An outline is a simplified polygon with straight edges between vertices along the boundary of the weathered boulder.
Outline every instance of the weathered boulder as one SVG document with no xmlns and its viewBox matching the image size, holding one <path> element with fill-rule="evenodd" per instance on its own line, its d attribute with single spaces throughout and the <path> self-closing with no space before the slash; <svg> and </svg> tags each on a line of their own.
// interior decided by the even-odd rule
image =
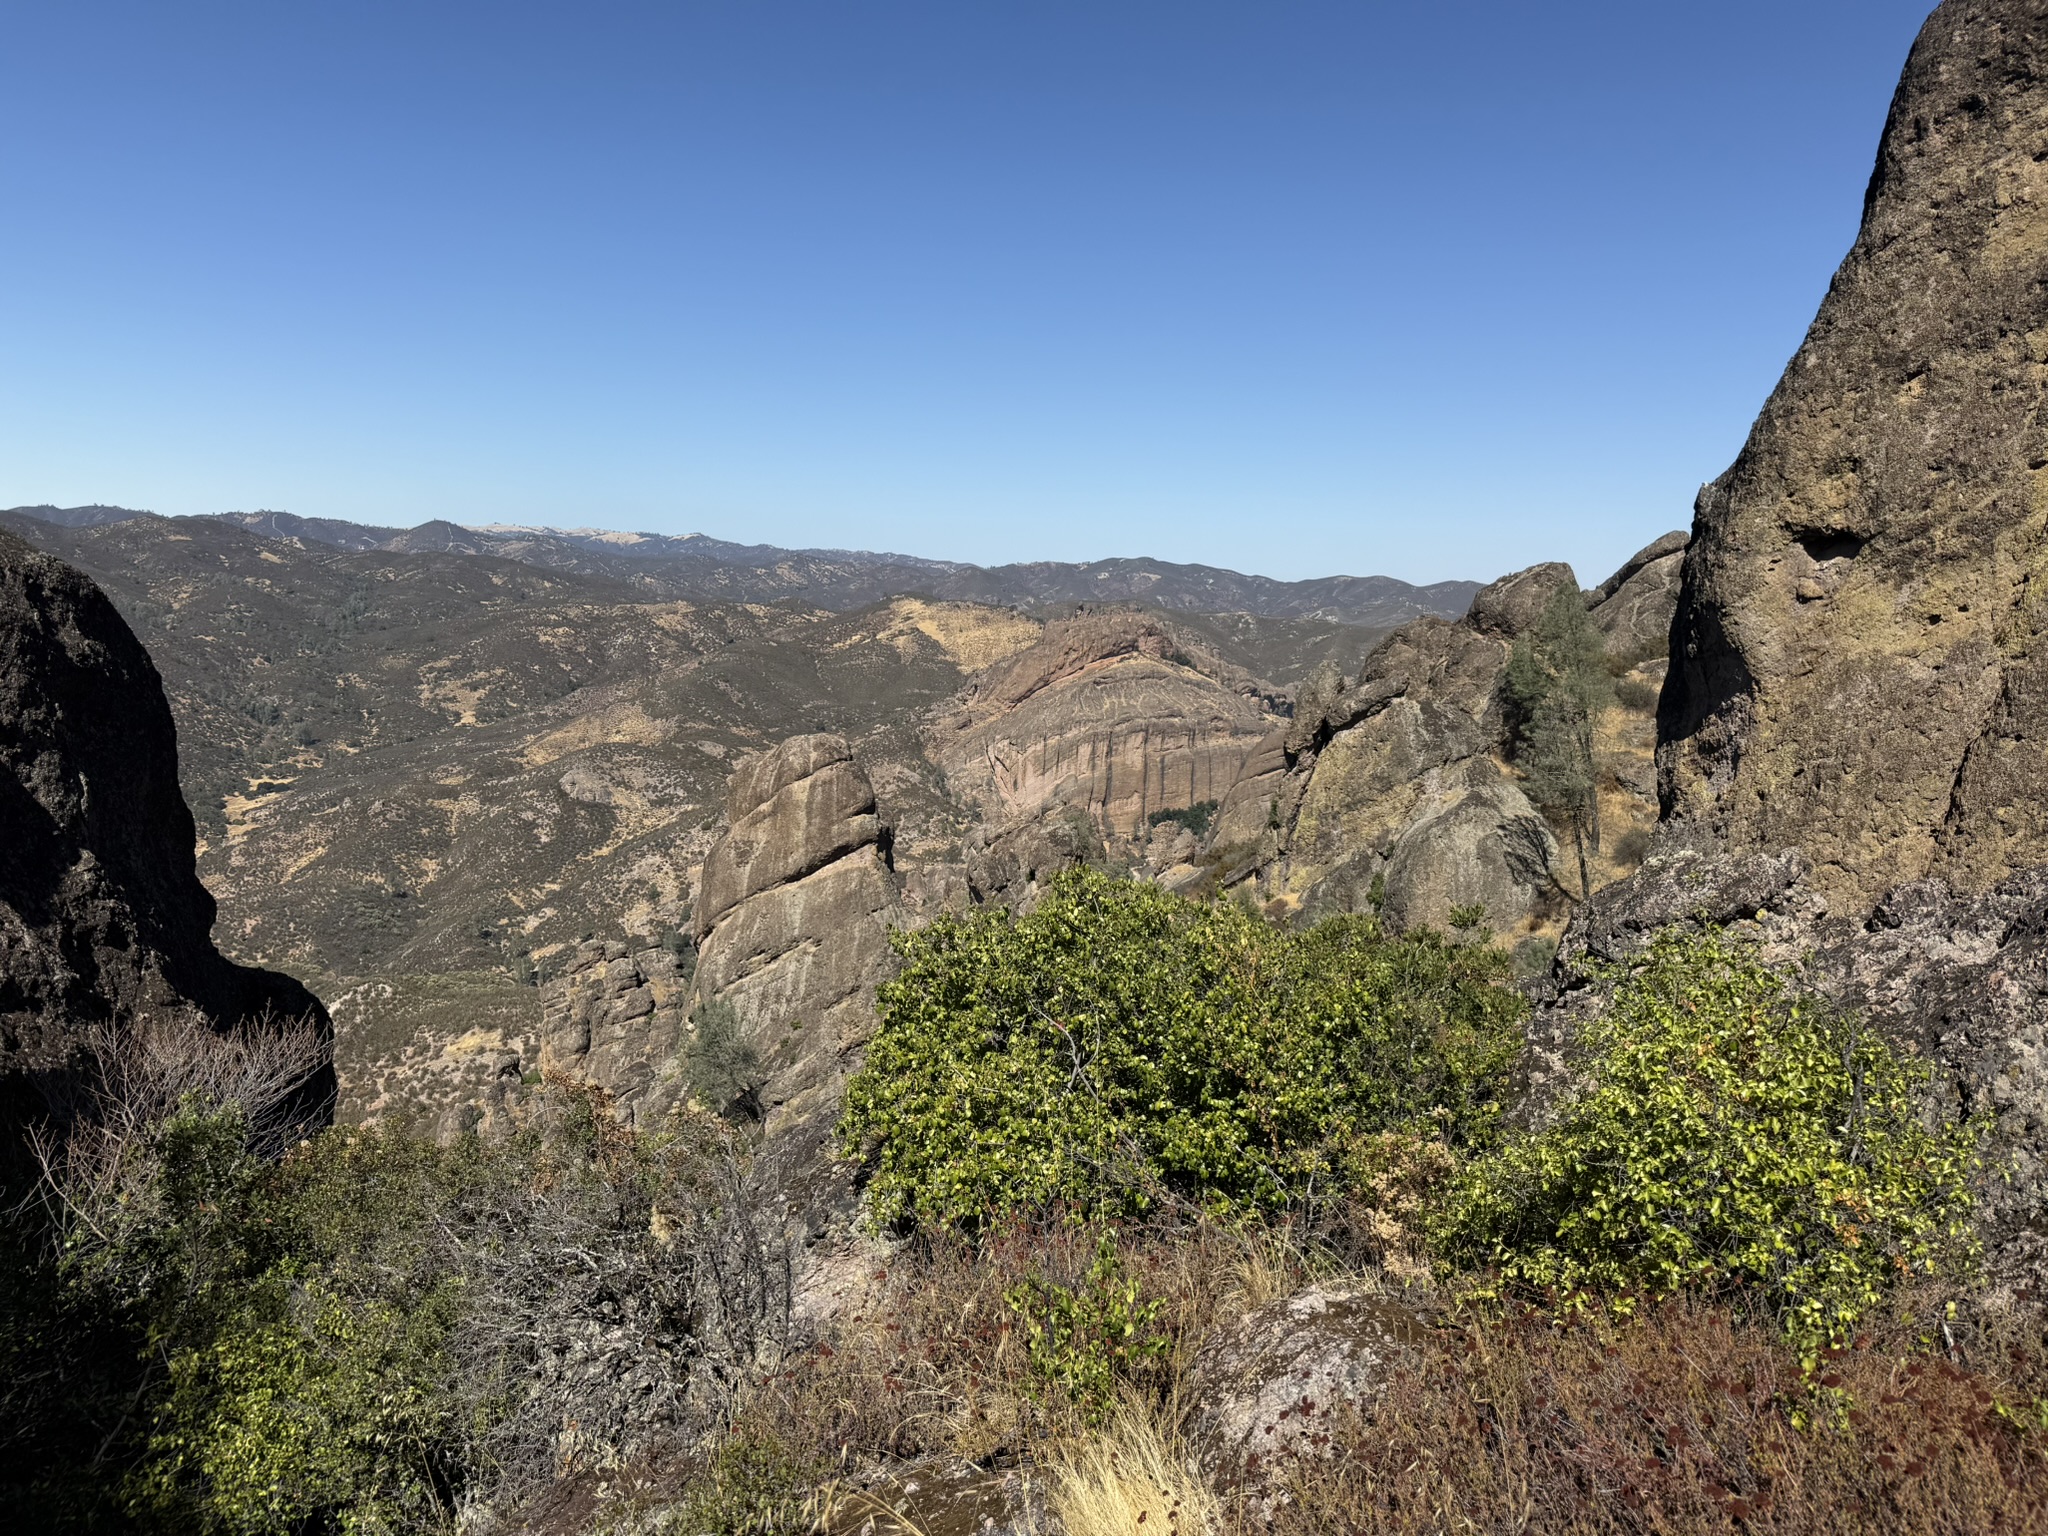
<svg viewBox="0 0 2048 1536">
<path fill-rule="evenodd" d="M 698 955 L 693 996 L 700 1003 L 730 1005 L 737 1020 L 740 1045 L 754 1054 L 762 1077 L 757 1093 L 769 1135 L 830 1116 L 845 1076 L 872 1031 L 872 990 L 889 965 L 888 931 L 903 915 L 885 827 L 879 816 L 872 788 L 844 738 L 821 734 L 796 737 L 738 767 L 728 793 L 729 831 L 707 857 L 694 915 Z"/>
<path fill-rule="evenodd" d="M 159 676 L 142 646 L 102 592 L 81 573 L 0 532 L 0 892 L 0 1078 L 18 1095 L 25 1074 L 60 1069 L 72 1060 L 86 1026 L 196 1017 L 223 1029 L 245 1021 L 314 1019 L 322 1032 L 332 1032 L 319 1001 L 288 976 L 233 964 L 212 943 L 215 903 L 196 875 L 194 822 L 179 789 L 175 727 Z M 306 1103 L 330 1104 L 335 1086 L 330 1066 L 304 1085 Z"/>
<path fill-rule="evenodd" d="M 1594 624 L 1605 638 L 1610 654 L 1632 661 L 1666 656 L 1671 623 L 1676 610 L 1688 533 L 1676 531 L 1663 536 L 1633 556 L 1605 583 L 1587 596 Z"/>
<path fill-rule="evenodd" d="M 686 1035 L 689 983 L 676 952 L 660 945 L 631 952 L 625 944 L 593 940 L 580 945 L 574 964 L 542 987 L 541 1067 L 605 1089 L 627 1124 L 652 1125 L 686 1094 L 679 1061 Z"/>
<path fill-rule="evenodd" d="M 2048 758 L 2041 741 L 2048 686 L 2048 531 L 2042 519 L 2048 412 L 2048 16 L 2037 0 L 1945 0 L 1923 25 L 1891 106 L 1856 241 L 1734 465 L 1699 494 L 1660 717 L 1661 790 L 1667 813 L 1738 854 L 1801 845 L 1814 863 L 1813 884 L 1843 911 L 1869 912 L 1890 889 L 1930 874 L 1970 892 L 2048 860 Z"/>
<path fill-rule="evenodd" d="M 1475 784 L 1447 804 L 1420 817 L 1403 832 L 1388 857 L 1384 875 L 1385 913 L 1398 930 L 1426 926 L 1446 932 L 1457 909 L 1477 907 L 1489 924 L 1522 916 L 1551 888 L 1558 849 L 1554 835 L 1520 789 L 1507 780 Z"/>
<path fill-rule="evenodd" d="M 1463 622 L 1478 633 L 1509 641 L 1534 626 L 1559 586 L 1577 589 L 1576 575 L 1568 564 L 1548 561 L 1511 574 L 1484 587 L 1476 594 Z"/>
<path fill-rule="evenodd" d="M 1368 1408 L 1399 1364 L 1418 1358 L 1429 1330 L 1409 1307 L 1378 1293 L 1365 1281 L 1316 1284 L 1258 1309 L 1204 1343 L 1190 1366 L 1183 1393 L 1194 1406 L 1186 1439 L 1205 1474 L 1224 1483 L 1261 1484 L 1278 1475 L 1288 1458 L 1324 1458 L 1331 1454 L 1331 1426 L 1344 1411 Z"/>
</svg>

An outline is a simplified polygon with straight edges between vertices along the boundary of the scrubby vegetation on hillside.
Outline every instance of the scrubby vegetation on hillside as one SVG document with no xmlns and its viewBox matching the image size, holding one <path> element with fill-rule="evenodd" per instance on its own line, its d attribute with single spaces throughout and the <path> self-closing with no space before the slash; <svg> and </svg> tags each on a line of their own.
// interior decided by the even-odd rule
<svg viewBox="0 0 2048 1536">
<path fill-rule="evenodd" d="M 1506 961 L 1487 947 L 1451 945 L 1431 933 L 1389 939 L 1370 918 L 1337 917 L 1304 932 L 1282 931 L 1233 903 L 1201 904 L 1090 869 L 1061 874 L 1028 917 L 990 909 L 897 937 L 903 972 L 882 988 L 865 1070 L 850 1085 L 841 1132 L 848 1152 L 873 1160 L 866 1201 L 876 1224 L 970 1225 L 1063 1202 L 1098 1214 L 1129 1214 L 1176 1198 L 1222 1212 L 1310 1206 L 1341 1190 L 1383 1134 L 1429 1135 L 1461 1147 L 1486 1142 L 1497 1127 L 1505 1076 L 1520 1043 L 1521 998 L 1505 989 Z"/>
<path fill-rule="evenodd" d="M 1285 931 L 1244 910 L 1086 871 L 1062 877 L 1027 916 L 982 912 L 909 934 L 841 1134 L 865 1167 L 866 1238 L 824 1331 L 792 1335 L 787 1255 L 755 1155 L 726 1122 L 687 1114 L 652 1135 L 619 1127 L 600 1096 L 556 1083 L 510 1139 L 434 1145 L 372 1130 L 305 1131 L 252 1042 L 225 1068 L 191 1038 L 142 1071 L 110 1041 L 68 1139 L 46 1139 L 38 1201 L 18 1209 L 5 1312 L 8 1496 L 50 1530 L 286 1532 L 918 1530 L 946 1523 L 930 1499 L 1028 1476 L 1071 1536 L 1135 1529 L 1333 1531 L 1825 1531 L 1850 1507 L 1873 1529 L 2029 1530 L 2048 1522 L 2048 1368 L 1992 1315 L 1948 1308 L 1971 1261 L 1967 1221 L 1975 1128 L 1929 1129 L 1912 1059 L 1781 981 L 1729 935 L 1666 936 L 1612 984 L 1612 1003 L 1577 1043 L 1584 1090 L 1537 1132 L 1506 1124 L 1523 1007 L 1496 951 L 1350 917 Z M 1337 1275 L 1409 1307 L 1432 1340 L 1332 1435 L 1337 1455 L 1288 1468 L 1291 1502 L 1257 1507 L 1191 1471 L 1181 1433 L 1186 1373 L 1202 1343 L 1264 1303 Z"/>
<path fill-rule="evenodd" d="M 14 1211 L 18 1269 L 0 1301 L 7 1351 L 8 1498 L 43 1529 L 211 1532 L 452 1530 L 459 1515 L 522 1504 L 580 1466 L 614 1464 L 705 1433 L 773 1350 L 788 1316 L 787 1256 L 752 1223 L 739 1185 L 738 1149 L 722 1123 L 686 1118 L 656 1136 L 625 1131 L 597 1093 L 553 1084 L 520 1134 L 494 1146 L 469 1137 L 444 1147 L 396 1133 L 339 1129 L 303 1136 L 280 1092 L 295 1036 L 240 1038 L 254 1070 L 223 1075 L 208 1064 L 226 1046 L 196 1029 L 137 1063 L 129 1041 L 101 1040 L 90 1109 L 68 1140 L 45 1139 L 39 1202 Z"/>
</svg>

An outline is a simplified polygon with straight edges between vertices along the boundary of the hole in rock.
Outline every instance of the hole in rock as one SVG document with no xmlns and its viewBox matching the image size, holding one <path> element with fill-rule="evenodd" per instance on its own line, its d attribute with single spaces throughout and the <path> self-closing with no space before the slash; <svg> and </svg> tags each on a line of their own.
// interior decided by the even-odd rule
<svg viewBox="0 0 2048 1536">
<path fill-rule="evenodd" d="M 1818 564 L 1833 560 L 1854 558 L 1860 553 L 1866 541 L 1862 536 L 1839 530 L 1795 530 L 1794 536 L 1807 555 Z"/>
</svg>

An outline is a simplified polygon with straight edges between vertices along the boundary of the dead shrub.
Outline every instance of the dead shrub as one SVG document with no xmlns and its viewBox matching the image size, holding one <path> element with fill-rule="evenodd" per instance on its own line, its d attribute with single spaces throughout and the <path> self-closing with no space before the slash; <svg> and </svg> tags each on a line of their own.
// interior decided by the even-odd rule
<svg viewBox="0 0 2048 1536">
<path fill-rule="evenodd" d="M 1950 1534 L 2048 1529 L 2048 1478 L 2042 1433 L 2021 1428 L 1999 1409 L 2037 1416 L 2047 1378 L 2035 1354 L 2008 1345 L 1974 1364 L 1929 1349 L 1907 1318 L 1834 1354 L 1810 1377 L 1779 1333 L 1698 1306 L 1670 1303 L 1626 1324 L 1562 1323 L 1534 1312 L 1465 1322 L 1418 1366 L 1398 1372 L 1383 1399 L 1348 1425 L 1332 1463 L 1298 1465 L 1273 1529 L 1291 1536 L 1340 1532 L 1785 1533 L 1863 1529 Z"/>
</svg>

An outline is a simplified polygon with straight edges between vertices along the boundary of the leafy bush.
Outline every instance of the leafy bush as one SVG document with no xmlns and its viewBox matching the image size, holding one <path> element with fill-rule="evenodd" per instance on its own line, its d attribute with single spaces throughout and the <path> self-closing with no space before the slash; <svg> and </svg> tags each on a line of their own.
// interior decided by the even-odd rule
<svg viewBox="0 0 2048 1536">
<path fill-rule="evenodd" d="M 1809 1352 L 1836 1340 L 1901 1276 L 1932 1274 L 1968 1258 L 1969 1181 L 1978 1167 L 1979 1126 L 1932 1132 L 1921 1121 L 1920 1091 L 1928 1075 L 1856 1018 L 1789 990 L 1747 948 L 1719 931 L 1690 936 L 1674 932 L 1660 936 L 1584 1037 L 1590 1088 L 1542 1133 L 1518 1138 L 1472 1161 L 1440 1210 L 1433 1235 L 1443 1260 L 1496 1269 L 1509 1284 L 1538 1290 L 1672 1293 L 1754 1287 Z"/>
<path fill-rule="evenodd" d="M 1093 1425 L 1101 1425 L 1115 1405 L 1117 1384 L 1139 1363 L 1164 1357 L 1171 1341 L 1156 1328 L 1165 1304 L 1163 1299 L 1143 1299 L 1141 1282 L 1125 1273 L 1114 1234 L 1104 1233 L 1099 1240 L 1096 1256 L 1081 1284 L 1069 1287 L 1033 1275 L 1005 1292 L 1005 1302 L 1025 1323 L 1027 1356 L 1035 1376 L 1044 1384 L 1062 1388 Z"/>
<path fill-rule="evenodd" d="M 847 1150 L 873 1160 L 866 1208 L 872 1222 L 978 1226 L 994 1214 L 1066 1203 L 1094 1213 L 1133 1212 L 1167 1194 L 1246 1211 L 1332 1194 L 1342 1147 L 1358 1136 L 1423 1123 L 1459 1146 L 1485 1142 L 1497 1124 L 1499 1087 L 1518 1046 L 1522 999 L 1502 988 L 1506 958 L 1480 946 L 1452 946 L 1428 932 L 1389 939 L 1371 918 L 1339 916 L 1303 932 L 1282 932 L 1231 903 L 1205 905 L 1086 869 L 1059 875 L 1037 908 L 1023 918 L 990 909 L 895 937 L 904 968 L 878 995 L 878 1023 L 863 1070 L 850 1084 L 840 1134 Z"/>
<path fill-rule="evenodd" d="M 698 1478 L 672 1519 L 661 1523 L 659 1528 L 695 1536 L 774 1536 L 774 1532 L 801 1536 L 818 1528 L 816 1492 L 825 1481 L 829 1466 L 823 1459 L 797 1454 L 771 1431 L 749 1422 L 719 1445 L 703 1475 Z"/>
<path fill-rule="evenodd" d="M 1216 800 L 1206 800 L 1181 808 L 1155 810 L 1148 816 L 1148 825 L 1156 827 L 1168 823 L 1181 826 L 1198 838 L 1206 836 L 1218 806 Z"/>
</svg>

